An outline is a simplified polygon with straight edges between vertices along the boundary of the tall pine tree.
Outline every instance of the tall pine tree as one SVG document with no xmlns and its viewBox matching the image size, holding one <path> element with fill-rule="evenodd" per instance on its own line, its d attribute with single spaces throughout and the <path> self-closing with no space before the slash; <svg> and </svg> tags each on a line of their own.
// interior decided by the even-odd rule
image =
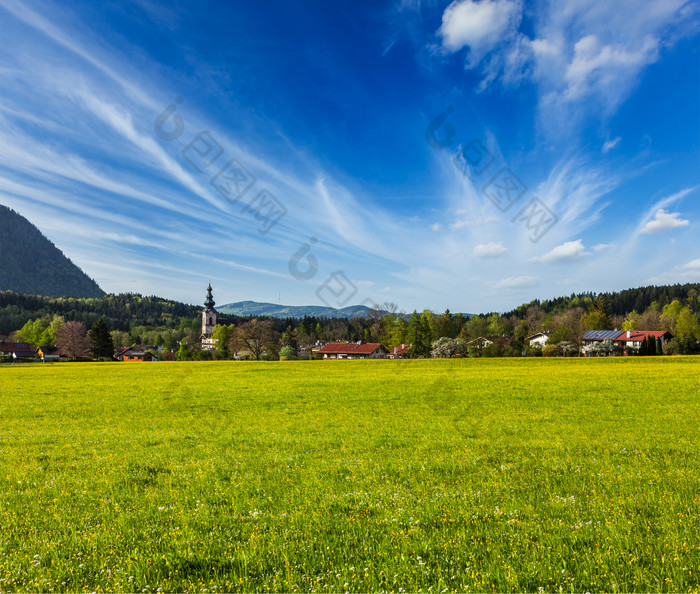
<svg viewBox="0 0 700 594">
<path fill-rule="evenodd" d="M 101 316 L 93 325 L 91 329 L 88 333 L 88 339 L 90 343 L 90 351 L 95 358 L 100 359 L 112 359 L 114 352 L 113 340 L 108 326 Z"/>
</svg>

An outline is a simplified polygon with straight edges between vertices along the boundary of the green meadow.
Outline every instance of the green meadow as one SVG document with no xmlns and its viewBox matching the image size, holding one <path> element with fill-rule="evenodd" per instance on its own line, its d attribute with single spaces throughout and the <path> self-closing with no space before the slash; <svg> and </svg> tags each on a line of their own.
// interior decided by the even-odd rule
<svg viewBox="0 0 700 594">
<path fill-rule="evenodd" d="M 0 365 L 0 591 L 302 591 L 320 592 L 393 591 L 698 592 L 700 577 L 700 357 L 374 361 L 129 363 Z"/>
</svg>

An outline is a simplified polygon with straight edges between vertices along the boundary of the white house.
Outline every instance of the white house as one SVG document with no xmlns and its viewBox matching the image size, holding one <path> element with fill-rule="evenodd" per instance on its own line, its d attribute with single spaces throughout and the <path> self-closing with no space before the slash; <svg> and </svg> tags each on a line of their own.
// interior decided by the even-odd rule
<svg viewBox="0 0 700 594">
<path fill-rule="evenodd" d="M 550 332 L 539 332 L 532 335 L 526 338 L 526 339 L 530 346 L 534 346 L 543 347 L 546 343 L 548 339 Z"/>
</svg>

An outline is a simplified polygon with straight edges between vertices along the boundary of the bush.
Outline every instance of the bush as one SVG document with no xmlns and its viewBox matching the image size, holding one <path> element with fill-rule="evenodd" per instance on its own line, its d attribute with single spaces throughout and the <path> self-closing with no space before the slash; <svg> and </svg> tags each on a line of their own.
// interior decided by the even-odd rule
<svg viewBox="0 0 700 594">
<path fill-rule="evenodd" d="M 698 344 L 694 337 L 675 337 L 664 344 L 663 349 L 664 354 L 671 355 L 681 355 L 694 354 L 700 352 L 700 349 Z"/>
<path fill-rule="evenodd" d="M 292 346 L 284 346 L 279 352 L 279 356 L 280 360 L 296 360 L 297 356 L 295 350 Z"/>
<path fill-rule="evenodd" d="M 546 344 L 541 350 L 541 355 L 547 357 L 559 356 L 560 354 L 556 344 Z"/>
<path fill-rule="evenodd" d="M 542 352 L 543 348 L 538 345 L 533 346 L 527 345 L 524 348 L 525 352 L 525 356 L 541 357 L 543 353 Z"/>
</svg>

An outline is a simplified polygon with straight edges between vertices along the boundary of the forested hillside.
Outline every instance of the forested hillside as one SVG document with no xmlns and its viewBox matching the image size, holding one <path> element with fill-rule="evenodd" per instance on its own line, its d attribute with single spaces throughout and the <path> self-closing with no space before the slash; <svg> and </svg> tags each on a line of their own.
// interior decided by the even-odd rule
<svg viewBox="0 0 700 594">
<path fill-rule="evenodd" d="M 77 266 L 69 259 L 28 220 L 6 206 L 0 205 L 0 291 L 9 290 L 21 293 L 52 296 L 97 297 L 104 295 L 102 289 Z"/>
<path fill-rule="evenodd" d="M 546 300 L 535 300 L 519 307 L 505 315 L 514 315 L 522 317 L 530 305 L 538 305 L 546 314 L 560 313 L 573 308 L 580 307 L 587 308 L 591 306 L 597 298 L 603 297 L 607 305 L 609 315 L 617 316 L 624 316 L 634 310 L 641 312 L 645 310 L 655 303 L 661 308 L 675 300 L 684 301 L 691 295 L 700 293 L 700 283 L 681 284 L 643 287 L 624 290 L 617 292 L 594 293 L 592 292 L 573 294 L 567 297 L 562 297 Z"/>
<path fill-rule="evenodd" d="M 179 327 L 181 319 L 187 319 L 188 323 L 199 316 L 200 308 L 175 301 L 153 297 L 144 297 L 138 294 L 111 294 L 96 298 L 50 297 L 20 294 L 4 290 L 0 295 L 0 336 L 21 328 L 29 319 L 56 316 L 61 316 L 67 321 L 78 321 L 90 326 L 99 318 L 104 317 L 112 329 L 128 331 L 133 325 Z"/>
</svg>

